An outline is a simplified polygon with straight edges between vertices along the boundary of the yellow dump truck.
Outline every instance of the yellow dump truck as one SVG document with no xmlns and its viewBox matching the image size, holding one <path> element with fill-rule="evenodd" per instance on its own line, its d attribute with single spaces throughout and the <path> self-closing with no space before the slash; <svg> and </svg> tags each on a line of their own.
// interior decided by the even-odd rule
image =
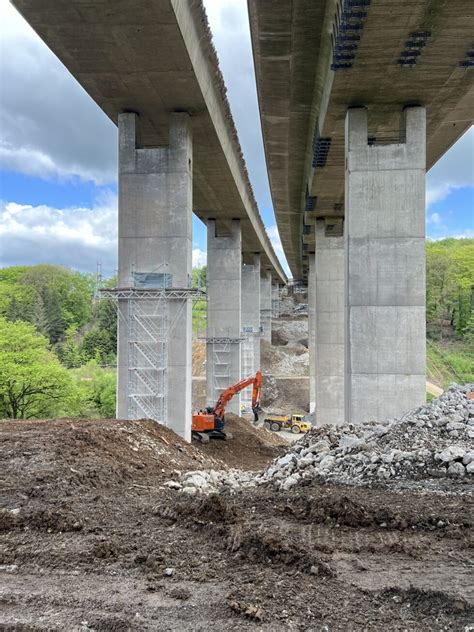
<svg viewBox="0 0 474 632">
<path fill-rule="evenodd" d="M 304 420 L 304 415 L 298 414 L 294 414 L 290 415 L 270 415 L 264 419 L 264 428 L 274 431 L 289 430 L 295 434 L 308 432 L 311 428 L 311 424 L 307 421 Z"/>
</svg>

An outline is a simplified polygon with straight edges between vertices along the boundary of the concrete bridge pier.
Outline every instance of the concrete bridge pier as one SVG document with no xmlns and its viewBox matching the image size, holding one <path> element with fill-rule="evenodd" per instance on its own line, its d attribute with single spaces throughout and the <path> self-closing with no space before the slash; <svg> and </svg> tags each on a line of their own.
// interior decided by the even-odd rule
<svg viewBox="0 0 474 632">
<path fill-rule="evenodd" d="M 207 384 L 206 397 L 207 405 L 213 405 L 223 389 L 233 384 L 241 379 L 241 296 L 242 272 L 242 245 L 240 220 L 233 219 L 229 233 L 220 222 L 208 218 L 207 223 L 207 367 Z M 240 396 L 236 394 L 227 408 L 229 412 L 240 414 Z"/>
<path fill-rule="evenodd" d="M 259 254 L 255 254 L 251 256 L 250 263 L 243 264 L 242 269 L 242 330 L 241 355 L 242 377 L 247 377 L 256 373 L 260 368 L 260 271 L 261 263 Z M 249 387 L 241 392 L 241 402 L 248 410 L 251 406 L 252 390 L 253 388 Z"/>
<path fill-rule="evenodd" d="M 242 267 L 242 336 L 248 341 L 242 341 L 242 377 L 246 377 L 260 369 L 260 254 L 254 254 L 251 258 L 251 263 L 245 263 Z M 248 353 L 252 347 L 252 358 L 251 365 L 248 361 Z"/>
<path fill-rule="evenodd" d="M 349 109 L 346 116 L 345 236 L 346 256 L 346 420 L 355 423 L 370 419 L 382 419 L 402 414 L 425 401 L 425 224 L 426 116 L 424 107 L 409 107 L 403 111 L 404 126 L 397 144 L 368 144 L 367 110 L 363 108 Z"/>
<path fill-rule="evenodd" d="M 271 331 L 272 329 L 271 325 L 272 317 L 272 279 L 271 272 L 263 271 L 260 280 L 260 319 L 262 330 L 262 339 L 270 343 L 271 343 Z"/>
<path fill-rule="evenodd" d="M 316 304 L 316 290 L 315 267 L 315 253 L 310 251 L 309 256 L 308 293 L 308 340 L 309 362 L 309 388 L 310 400 L 309 409 L 310 413 L 314 412 L 316 399 L 316 365 L 315 352 L 316 330 L 315 316 Z"/>
<path fill-rule="evenodd" d="M 278 318 L 280 309 L 280 285 L 277 283 L 272 284 L 272 314 L 273 318 Z"/>
<path fill-rule="evenodd" d="M 314 288 L 313 308 L 315 313 L 314 342 L 315 351 L 312 360 L 315 366 L 315 418 L 318 425 L 344 423 L 344 236 L 326 235 L 326 219 L 316 219 L 315 231 Z"/>
<path fill-rule="evenodd" d="M 139 117 L 133 113 L 119 114 L 119 213 L 118 288 L 140 288 L 144 285 L 151 290 L 165 287 L 188 288 L 192 270 L 192 139 L 189 115 L 185 113 L 170 114 L 169 147 L 141 148 L 139 141 Z M 122 418 L 136 418 L 151 417 L 167 425 L 186 440 L 191 439 L 192 329 L 190 299 L 172 301 L 161 298 L 119 300 L 117 394 L 117 417 Z"/>
</svg>

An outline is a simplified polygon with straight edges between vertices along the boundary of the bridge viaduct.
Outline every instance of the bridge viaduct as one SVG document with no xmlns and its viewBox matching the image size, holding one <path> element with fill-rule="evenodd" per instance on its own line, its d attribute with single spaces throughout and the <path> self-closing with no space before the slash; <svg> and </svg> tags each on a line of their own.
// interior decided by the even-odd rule
<svg viewBox="0 0 474 632">
<path fill-rule="evenodd" d="M 265 150 L 275 213 L 283 246 L 293 276 L 309 286 L 311 399 L 318 423 L 357 422 L 399 415 L 425 402 L 425 173 L 472 124 L 474 117 L 474 4 L 469 0 L 290 0 L 283 2 L 248 0 L 251 32 Z"/>
<path fill-rule="evenodd" d="M 101 108 L 118 127 L 119 145 L 118 185 L 119 203 L 118 288 L 108 294 L 118 300 L 119 322 L 117 415 L 121 418 L 155 417 L 189 440 L 191 431 L 192 341 L 191 304 L 197 293 L 191 289 L 192 253 L 192 211 L 207 224 L 208 241 L 207 280 L 207 402 L 213 404 L 220 389 L 240 379 L 243 370 L 250 373 L 258 368 L 261 328 L 265 337 L 270 337 L 272 288 L 287 281 L 261 220 L 248 177 L 202 2 L 177 0 L 94 0 L 13 0 L 13 4 Z M 232 400 L 233 411 L 239 412 L 239 397 Z"/>
<path fill-rule="evenodd" d="M 312 401 L 318 423 L 354 422 L 401 413 L 425 400 L 425 282 L 424 251 L 425 173 L 473 122 L 473 7 L 470 0 L 409 0 L 249 0 L 249 12 L 265 149 L 275 211 L 284 249 L 294 278 L 309 286 Z M 241 377 L 244 346 L 248 368 L 259 366 L 259 332 L 270 338 L 272 290 L 287 279 L 268 239 L 251 190 L 201 0 L 12 0 L 16 7 L 119 129 L 119 279 L 113 293 L 119 304 L 118 417 L 154 417 L 190 439 L 191 395 L 191 218 L 194 211 L 208 226 L 207 339 L 207 400 L 212 403 L 219 389 Z"/>
</svg>

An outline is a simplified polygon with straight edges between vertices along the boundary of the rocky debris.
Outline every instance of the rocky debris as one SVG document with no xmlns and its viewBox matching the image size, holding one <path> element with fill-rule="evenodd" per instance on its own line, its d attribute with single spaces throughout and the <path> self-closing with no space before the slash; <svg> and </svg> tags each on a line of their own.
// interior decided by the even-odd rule
<svg viewBox="0 0 474 632">
<path fill-rule="evenodd" d="M 375 483 L 424 481 L 442 479 L 468 482 L 474 472 L 473 432 L 474 428 L 474 401 L 467 396 L 474 388 L 474 383 L 462 387 L 454 385 L 431 403 L 409 412 L 399 419 L 389 419 L 379 423 L 373 421 L 358 425 L 326 426 L 314 428 L 298 441 L 284 454 L 273 460 L 267 468 L 256 475 L 238 470 L 227 471 L 203 470 L 188 472 L 180 482 L 180 491 L 191 494 L 215 492 L 224 487 L 234 491 L 239 488 L 268 484 L 285 491 L 311 480 L 358 485 Z M 466 486 L 462 491 L 468 491 Z"/>
<path fill-rule="evenodd" d="M 304 315 L 298 315 L 300 316 L 286 317 L 272 320 L 272 344 L 275 346 L 284 346 L 293 341 L 307 338 L 308 334 L 308 318 Z"/>
<path fill-rule="evenodd" d="M 474 401 L 467 396 L 474 388 L 474 383 L 463 386 L 453 385 L 439 397 L 428 404 L 409 412 L 399 419 L 389 419 L 379 423 L 373 421 L 358 425 L 328 426 L 313 428 L 284 455 L 276 460 L 256 478 L 257 484 L 270 483 L 283 490 L 288 490 L 302 482 L 313 479 L 351 484 L 369 484 L 373 482 L 398 481 L 412 481 L 443 478 L 462 479 L 474 473 Z"/>
<path fill-rule="evenodd" d="M 172 489 L 176 489 L 183 493 L 191 495 L 200 494 L 210 494 L 222 488 L 226 488 L 231 491 L 235 491 L 243 485 L 251 485 L 255 474 L 251 472 L 244 472 L 240 470 L 198 470 L 185 473 L 179 483 L 172 481 L 167 482 L 163 485 Z"/>
<path fill-rule="evenodd" d="M 280 393 L 279 392 L 277 381 L 273 376 L 269 375 L 263 375 L 262 380 L 262 386 L 261 405 L 265 408 L 272 405 L 278 398 Z"/>
<path fill-rule="evenodd" d="M 293 310 L 294 313 L 297 314 L 307 314 L 308 312 L 308 306 L 306 303 L 302 303 L 297 305 L 296 305 Z"/>
<path fill-rule="evenodd" d="M 309 368 L 309 353 L 307 347 L 296 341 L 288 342 L 286 346 L 275 346 L 263 340 L 261 342 L 261 362 L 265 372 L 269 372 L 273 376 L 285 376 L 289 377 L 308 376 Z"/>
</svg>

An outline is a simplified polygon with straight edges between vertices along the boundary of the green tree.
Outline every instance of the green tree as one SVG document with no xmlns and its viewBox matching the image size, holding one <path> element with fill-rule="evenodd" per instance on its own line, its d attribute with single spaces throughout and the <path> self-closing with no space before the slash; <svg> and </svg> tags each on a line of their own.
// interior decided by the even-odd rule
<svg viewBox="0 0 474 632">
<path fill-rule="evenodd" d="M 52 416 L 63 411 L 74 394 L 74 387 L 67 371 L 59 362 L 55 355 L 48 350 L 48 342 L 45 337 L 38 334 L 33 326 L 22 321 L 11 323 L 0 317 L 0 416 L 11 418 L 27 418 Z"/>
<path fill-rule="evenodd" d="M 116 374 L 114 370 L 104 369 L 98 366 L 96 360 L 92 360 L 80 368 L 71 371 L 74 380 L 79 392 L 78 403 L 75 413 L 81 416 L 88 417 L 106 417 L 111 418 L 115 417 L 116 397 Z"/>
<path fill-rule="evenodd" d="M 472 289 L 474 285 L 474 239 L 446 239 L 435 242 L 426 242 L 426 273 L 427 330 L 429 334 L 435 337 L 443 337 L 443 333 L 446 329 L 446 322 L 451 326 L 448 332 L 451 336 L 455 334 L 458 338 L 464 339 L 470 326 L 472 311 Z"/>
<path fill-rule="evenodd" d="M 205 266 L 193 268 L 192 271 L 192 286 L 195 288 L 206 288 L 207 270 L 206 264 Z"/>
</svg>

